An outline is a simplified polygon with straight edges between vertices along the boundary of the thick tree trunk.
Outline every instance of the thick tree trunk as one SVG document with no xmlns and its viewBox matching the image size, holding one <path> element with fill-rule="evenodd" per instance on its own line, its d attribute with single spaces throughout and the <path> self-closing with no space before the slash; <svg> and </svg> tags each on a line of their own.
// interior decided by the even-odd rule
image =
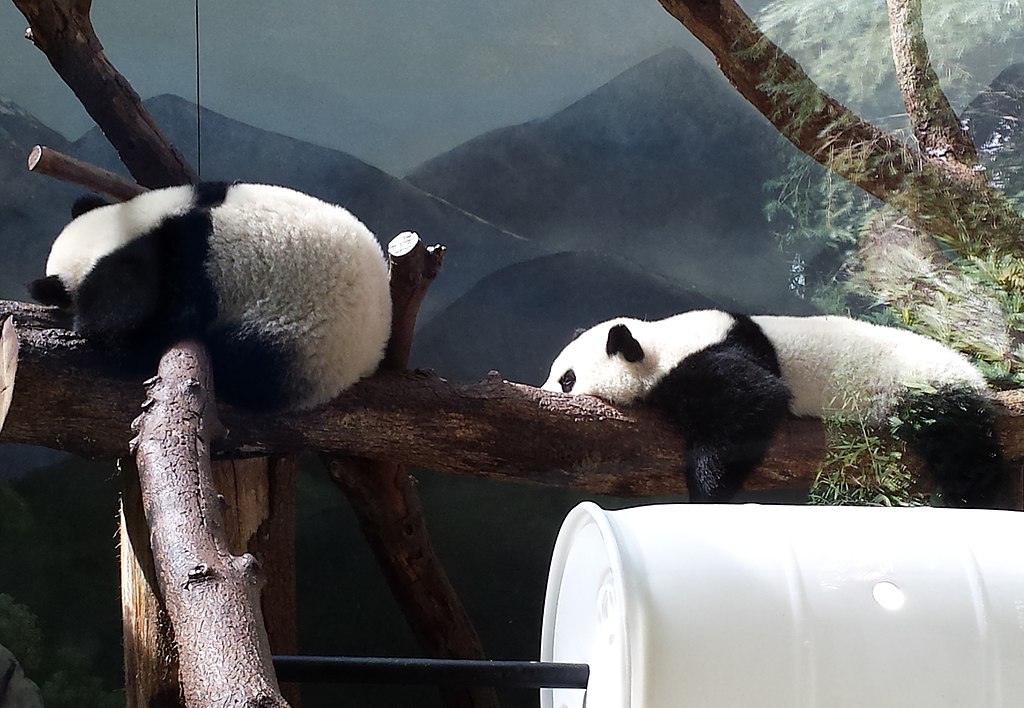
<svg viewBox="0 0 1024 708">
<path fill-rule="evenodd" d="M 137 468 L 132 458 L 124 458 L 119 463 L 124 490 L 120 510 L 120 553 L 122 621 L 126 702 L 127 708 L 177 708 L 182 705 L 181 689 L 178 679 L 178 664 L 171 624 L 163 605 L 158 596 L 158 587 L 150 543 L 150 533 L 143 508 Z"/>
<path fill-rule="evenodd" d="M 178 653 L 178 674 L 185 706 L 288 706 L 279 691 L 271 663 L 271 652 L 260 608 L 262 577 L 259 561 L 249 553 L 234 555 L 230 549 L 223 511 L 226 499 L 217 493 L 209 460 L 210 442 L 222 434 L 214 405 L 205 348 L 198 342 L 185 341 L 170 350 L 161 360 L 157 376 L 149 382 L 150 397 L 138 419 L 137 458 L 142 503 L 151 533 L 150 539 L 157 581 L 171 624 Z"/>
</svg>

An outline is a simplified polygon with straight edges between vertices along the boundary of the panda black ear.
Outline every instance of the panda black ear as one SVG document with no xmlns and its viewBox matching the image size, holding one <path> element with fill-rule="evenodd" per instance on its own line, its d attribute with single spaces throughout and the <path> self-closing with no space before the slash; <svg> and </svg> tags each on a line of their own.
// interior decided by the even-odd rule
<svg viewBox="0 0 1024 708">
<path fill-rule="evenodd" d="M 96 208 L 109 205 L 111 202 L 97 194 L 90 193 L 76 199 L 72 206 L 71 212 L 72 218 L 76 218 L 81 215 Z"/>
<path fill-rule="evenodd" d="M 628 362 L 635 363 L 643 360 L 645 355 L 640 343 L 635 339 L 626 325 L 619 324 L 612 327 L 609 331 L 606 347 L 607 356 L 613 356 L 620 353 Z"/>
</svg>

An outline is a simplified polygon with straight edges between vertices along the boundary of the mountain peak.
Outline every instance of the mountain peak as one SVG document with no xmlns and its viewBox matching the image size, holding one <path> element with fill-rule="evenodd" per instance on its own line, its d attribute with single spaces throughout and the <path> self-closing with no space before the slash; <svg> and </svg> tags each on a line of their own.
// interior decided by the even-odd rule
<svg viewBox="0 0 1024 708">
<path fill-rule="evenodd" d="M 1 95 L 0 96 L 0 116 L 7 116 L 27 120 L 36 121 L 37 119 L 15 102 Z"/>
</svg>

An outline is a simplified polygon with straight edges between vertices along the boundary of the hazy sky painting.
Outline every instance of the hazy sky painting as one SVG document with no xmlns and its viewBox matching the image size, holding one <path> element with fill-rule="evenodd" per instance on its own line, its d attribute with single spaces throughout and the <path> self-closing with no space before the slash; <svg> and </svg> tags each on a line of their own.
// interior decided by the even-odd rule
<svg viewBox="0 0 1024 708">
<path fill-rule="evenodd" d="M 593 90 L 620 72 L 667 47 L 682 45 L 703 56 L 698 43 L 654 0 L 510 0 L 500 3 L 481 3 L 476 0 L 430 0 L 415 3 L 380 0 L 287 3 L 225 1 L 200 3 L 202 104 L 249 123 L 348 151 L 399 174 L 432 156 L 490 129 L 550 114 Z M 113 64 L 125 74 L 143 98 L 167 92 L 195 99 L 195 8 L 193 3 L 115 2 L 95 1 L 92 12 L 96 30 Z M 22 37 L 27 23 L 11 2 L 0 3 L 0 92 L 73 139 L 92 125 L 88 117 L 36 48 Z"/>
</svg>

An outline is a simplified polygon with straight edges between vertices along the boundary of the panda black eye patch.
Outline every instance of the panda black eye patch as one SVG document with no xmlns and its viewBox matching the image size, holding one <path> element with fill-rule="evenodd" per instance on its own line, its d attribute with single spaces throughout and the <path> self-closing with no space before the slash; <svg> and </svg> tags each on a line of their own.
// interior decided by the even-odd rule
<svg viewBox="0 0 1024 708">
<path fill-rule="evenodd" d="M 569 369 L 563 374 L 559 380 L 559 383 L 563 392 L 567 393 L 571 392 L 576 382 L 576 376 L 573 370 Z"/>
</svg>

